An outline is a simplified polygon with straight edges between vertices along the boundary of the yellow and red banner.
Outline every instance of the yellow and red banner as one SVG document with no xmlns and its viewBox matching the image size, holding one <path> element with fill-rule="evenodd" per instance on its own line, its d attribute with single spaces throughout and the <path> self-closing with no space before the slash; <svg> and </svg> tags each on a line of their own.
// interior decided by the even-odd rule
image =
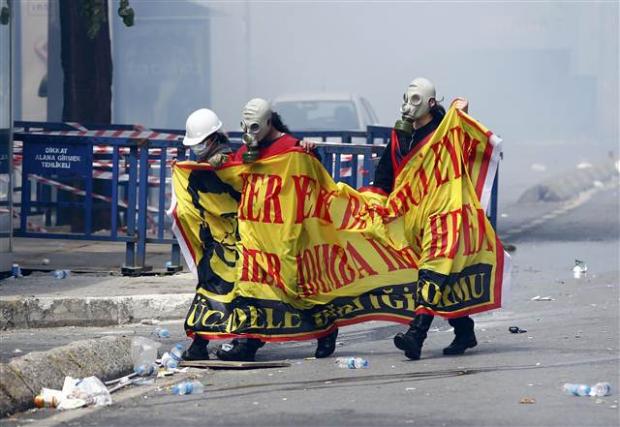
<svg viewBox="0 0 620 427">
<path fill-rule="evenodd" d="M 176 163 L 173 170 L 173 202 L 169 212 L 173 219 L 173 228 L 188 264 L 198 277 L 197 293 L 186 319 L 186 329 L 210 339 L 244 336 L 270 341 L 316 338 L 339 326 L 370 320 L 384 320 L 408 323 L 416 312 L 427 312 L 451 318 L 498 308 L 508 287 L 509 259 L 485 214 L 499 158 L 499 139 L 478 122 L 460 111 L 451 108 L 433 135 L 414 149 L 397 172 L 393 193 L 387 196 L 371 191 L 356 190 L 343 183 L 336 183 L 315 157 L 297 148 L 250 164 L 229 163 L 219 169 L 193 162 Z"/>
</svg>

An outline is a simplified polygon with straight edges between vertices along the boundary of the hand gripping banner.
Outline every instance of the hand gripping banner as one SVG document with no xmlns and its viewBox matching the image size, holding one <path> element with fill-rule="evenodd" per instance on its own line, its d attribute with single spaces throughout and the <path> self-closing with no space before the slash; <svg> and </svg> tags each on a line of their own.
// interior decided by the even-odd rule
<svg viewBox="0 0 620 427">
<path fill-rule="evenodd" d="M 499 158 L 499 139 L 483 126 L 462 112 L 451 109 L 435 132 L 412 151 L 396 174 L 394 190 L 389 196 L 367 189 L 356 190 L 342 183 L 336 183 L 315 157 L 298 148 L 250 164 L 228 163 L 219 169 L 193 162 L 180 162 L 173 166 L 173 201 L 169 213 L 173 219 L 173 227 L 187 263 L 198 279 L 197 293 L 186 317 L 186 331 L 211 339 L 245 336 L 270 341 L 312 339 L 327 334 L 335 327 L 371 320 L 383 320 L 408 323 L 416 312 L 426 312 L 452 318 L 499 308 L 509 284 L 509 259 L 485 214 Z"/>
</svg>

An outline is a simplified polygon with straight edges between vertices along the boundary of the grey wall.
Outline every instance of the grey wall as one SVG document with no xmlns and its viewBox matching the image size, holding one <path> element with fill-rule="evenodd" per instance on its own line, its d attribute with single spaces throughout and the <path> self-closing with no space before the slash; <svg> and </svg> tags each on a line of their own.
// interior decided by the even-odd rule
<svg viewBox="0 0 620 427">
<path fill-rule="evenodd" d="M 137 17 L 135 27 L 126 29 L 115 18 L 115 109 L 117 122 L 138 121 L 152 126 L 181 128 L 186 114 L 204 104 L 216 109 L 229 130 L 237 127 L 241 107 L 251 96 L 271 97 L 290 92 L 328 91 L 353 92 L 368 97 L 383 123 L 390 124 L 397 118 L 402 92 L 410 80 L 419 75 L 431 78 L 447 101 L 458 95 L 470 98 L 472 114 L 510 141 L 573 140 L 616 146 L 618 138 L 618 2 L 473 3 L 310 2 L 133 2 Z"/>
</svg>

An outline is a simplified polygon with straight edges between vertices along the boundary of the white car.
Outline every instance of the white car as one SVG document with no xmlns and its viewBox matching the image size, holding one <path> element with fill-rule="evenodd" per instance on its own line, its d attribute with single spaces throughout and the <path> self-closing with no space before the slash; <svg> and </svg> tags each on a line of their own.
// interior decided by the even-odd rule
<svg viewBox="0 0 620 427">
<path fill-rule="evenodd" d="M 301 131 L 312 132 L 331 131 L 335 132 L 344 131 L 365 131 L 368 125 L 378 125 L 378 119 L 371 105 L 365 98 L 350 94 L 314 93 L 282 96 L 275 98 L 272 102 L 272 108 L 281 115 L 283 121 L 292 132 Z M 352 185 L 361 186 L 370 172 L 365 169 L 363 154 L 357 156 L 358 164 L 355 182 L 353 178 L 352 163 L 352 154 L 337 154 L 332 158 L 331 167 L 332 171 L 336 166 L 336 156 L 340 161 L 340 167 L 337 179 Z M 363 143 L 367 142 L 365 138 L 353 138 L 350 142 Z M 326 138 L 328 142 L 341 142 L 339 138 L 335 136 Z M 378 161 L 378 157 L 372 155 L 374 165 Z"/>
<path fill-rule="evenodd" d="M 284 123 L 293 131 L 324 131 L 365 130 L 367 125 L 378 125 L 378 119 L 371 105 L 365 98 L 350 94 L 328 93 L 311 93 L 309 94 L 297 94 L 280 96 L 272 100 L 272 108 L 281 115 Z"/>
</svg>

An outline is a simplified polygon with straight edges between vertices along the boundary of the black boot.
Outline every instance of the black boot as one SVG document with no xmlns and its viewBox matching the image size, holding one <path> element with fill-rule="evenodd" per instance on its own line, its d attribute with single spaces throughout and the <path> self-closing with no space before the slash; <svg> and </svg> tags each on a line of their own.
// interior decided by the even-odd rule
<svg viewBox="0 0 620 427">
<path fill-rule="evenodd" d="M 200 337 L 198 334 L 196 334 L 190 347 L 182 353 L 182 359 L 187 361 L 198 360 L 209 360 L 208 345 L 209 341 Z"/>
<path fill-rule="evenodd" d="M 406 357 L 412 360 L 419 360 L 423 343 L 427 336 L 428 331 L 434 318 L 434 316 L 426 314 L 420 314 L 415 316 L 411 323 L 409 328 L 406 333 L 398 333 L 394 338 L 394 343 L 397 348 L 404 350 Z"/>
<path fill-rule="evenodd" d="M 454 327 L 455 338 L 449 346 L 443 349 L 443 355 L 456 355 L 463 354 L 467 348 L 474 348 L 477 344 L 476 337 L 474 331 L 474 321 L 468 316 L 452 319 L 449 320 L 450 325 Z"/>
<path fill-rule="evenodd" d="M 225 361 L 254 361 L 257 350 L 265 344 L 258 339 L 246 338 L 242 339 L 235 339 L 228 345 L 224 344 L 217 350 L 216 354 L 219 359 Z"/>
<path fill-rule="evenodd" d="M 332 355 L 335 350 L 336 345 L 336 341 L 338 334 L 338 329 L 336 328 L 333 332 L 326 336 L 322 337 L 317 340 L 317 347 L 315 353 L 315 358 L 324 358 Z"/>
</svg>

